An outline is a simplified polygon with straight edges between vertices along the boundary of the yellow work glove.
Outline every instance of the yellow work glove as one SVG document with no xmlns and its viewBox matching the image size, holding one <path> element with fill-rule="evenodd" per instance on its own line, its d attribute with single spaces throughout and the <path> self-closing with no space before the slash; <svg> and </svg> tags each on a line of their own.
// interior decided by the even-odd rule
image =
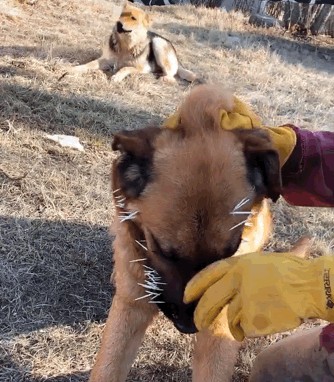
<svg viewBox="0 0 334 382">
<path fill-rule="evenodd" d="M 209 328 L 217 336 L 222 335 L 220 328 L 225 317 L 221 310 L 228 304 L 227 315 L 230 331 L 236 340 L 241 341 L 246 337 L 262 336 L 292 329 L 300 325 L 305 318 L 319 318 L 334 322 L 334 299 L 332 294 L 334 286 L 334 256 L 324 256 L 313 259 L 302 259 L 291 253 L 253 253 L 237 257 L 219 261 L 210 265 L 193 277 L 186 287 L 183 302 L 188 303 L 199 300 L 194 316 L 195 323 L 198 330 Z"/>
<path fill-rule="evenodd" d="M 269 134 L 273 143 L 279 154 L 281 167 L 283 166 L 291 154 L 296 144 L 296 135 L 293 129 L 287 126 L 273 127 L 265 127 L 262 123 L 261 119 L 244 103 L 236 97 L 233 97 L 233 101 L 234 105 L 230 111 L 222 109 L 219 112 L 220 125 L 222 129 L 231 130 L 237 128 L 251 129 L 254 128 L 264 128 Z M 180 111 L 178 111 L 172 115 L 164 122 L 163 126 L 172 129 L 177 127 L 180 122 Z"/>
</svg>

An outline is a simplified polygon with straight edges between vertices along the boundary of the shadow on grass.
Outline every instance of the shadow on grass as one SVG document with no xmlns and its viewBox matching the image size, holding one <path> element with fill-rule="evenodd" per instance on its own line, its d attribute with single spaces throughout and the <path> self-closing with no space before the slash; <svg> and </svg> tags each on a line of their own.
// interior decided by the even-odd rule
<svg viewBox="0 0 334 382">
<path fill-rule="evenodd" d="M 35 129 L 50 133 L 68 134 L 73 135 L 77 129 L 85 129 L 90 135 L 105 137 L 111 137 L 115 132 L 125 129 L 134 129 L 146 126 L 153 120 L 157 120 L 157 116 L 135 106 L 123 105 L 117 100 L 110 98 L 104 100 L 75 94 L 67 96 L 61 94 L 57 92 L 41 90 L 27 86 L 26 87 L 15 83 L 4 83 L 0 89 L 0 97 L 4 102 L 2 106 L 0 104 L 0 122 L 8 120 L 25 123 Z"/>
<path fill-rule="evenodd" d="M 0 360 L 0 364 L 2 372 L 2 377 L 1 381 L 22 382 L 79 382 L 88 381 L 89 376 L 89 372 L 74 372 L 70 374 L 61 375 L 52 377 L 38 377 L 31 375 L 29 370 L 15 363 L 8 359 Z"/>
<path fill-rule="evenodd" d="M 112 290 L 110 283 L 110 277 L 112 266 L 111 240 L 107 227 L 93 226 L 63 221 L 49 221 L 41 219 L 32 220 L 6 217 L 2 216 L 0 220 L 0 308 L 0 333 L 6 337 L 57 324 L 70 325 L 86 320 L 97 321 L 104 320 L 110 305 Z"/>
<path fill-rule="evenodd" d="M 283 36 L 276 36 L 265 33 L 261 33 L 261 28 L 256 32 L 243 32 L 243 33 L 231 31 L 232 37 L 239 37 L 241 44 L 241 49 L 247 48 L 251 48 L 255 50 L 260 47 L 268 48 L 272 52 L 278 54 L 286 63 L 296 65 L 301 65 L 307 68 L 319 70 L 333 74 L 334 72 L 334 39 L 332 46 L 328 47 L 322 46 L 306 41 L 289 40 Z M 177 35 L 181 34 L 187 37 L 192 37 L 196 42 L 216 48 L 222 49 L 224 46 L 223 42 L 227 35 L 227 31 L 214 30 L 214 36 L 212 36 L 212 29 L 198 26 L 181 25 L 178 23 L 166 23 L 160 25 L 173 34 Z"/>
<path fill-rule="evenodd" d="M 189 366 L 181 370 L 177 367 L 170 366 L 157 363 L 153 365 L 149 364 L 139 368 L 133 367 L 130 372 L 126 380 L 129 382 L 138 382 L 158 380 L 161 381 L 179 382 L 180 381 L 184 382 L 191 381 L 191 370 Z M 74 372 L 70 374 L 66 374 L 49 377 L 37 377 L 33 376 L 26 370 L 14 363 L 10 361 L 2 365 L 10 370 L 9 380 L 13 382 L 80 382 L 87 381 L 91 372 Z"/>
<path fill-rule="evenodd" d="M 107 227 L 81 224 L 73 222 L 38 219 L 15 218 L 0 216 L 0 368 L 1 380 L 20 382 L 65 381 L 87 381 L 87 373 L 75 373 L 71 376 L 62 376 L 45 379 L 31 376 L 29 368 L 15 363 L 6 349 L 6 343 L 20 334 L 26 334 L 54 326 L 70 325 L 75 330 L 80 323 L 105 321 L 112 297 L 112 287 L 110 281 L 112 266 L 111 238 Z"/>
<path fill-rule="evenodd" d="M 9 56 L 14 59 L 32 57 L 43 60 L 52 57 L 56 57 L 64 59 L 70 63 L 77 63 L 79 60 L 83 62 L 91 60 L 98 58 L 102 51 L 101 49 L 94 49 L 87 47 L 83 49 L 79 46 L 75 45 L 69 45 L 58 47 L 52 47 L 52 52 L 50 47 L 31 46 L 15 45 L 9 46 L 0 46 L 0 57 Z"/>
</svg>

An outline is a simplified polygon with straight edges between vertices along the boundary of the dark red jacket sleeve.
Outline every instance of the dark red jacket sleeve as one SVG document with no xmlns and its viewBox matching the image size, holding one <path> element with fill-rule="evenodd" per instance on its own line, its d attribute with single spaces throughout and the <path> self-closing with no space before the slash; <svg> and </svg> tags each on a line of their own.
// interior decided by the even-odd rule
<svg viewBox="0 0 334 382">
<path fill-rule="evenodd" d="M 287 126 L 293 128 L 297 136 L 297 143 L 295 149 L 282 169 L 282 173 L 283 191 L 282 195 L 287 202 L 293 205 L 300 206 L 305 206 L 334 207 L 334 132 L 325 131 L 313 132 L 305 129 L 301 129 L 291 125 Z"/>
</svg>

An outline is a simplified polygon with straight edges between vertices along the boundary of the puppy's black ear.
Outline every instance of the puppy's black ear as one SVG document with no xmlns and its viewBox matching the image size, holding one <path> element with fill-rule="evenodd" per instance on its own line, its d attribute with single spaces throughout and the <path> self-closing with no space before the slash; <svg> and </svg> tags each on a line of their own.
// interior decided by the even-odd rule
<svg viewBox="0 0 334 382">
<path fill-rule="evenodd" d="M 250 183 L 254 185 L 256 193 L 260 196 L 270 198 L 275 202 L 280 196 L 282 189 L 281 171 L 278 152 L 275 149 L 271 141 L 268 133 L 263 129 L 252 129 L 248 130 L 242 129 L 237 129 L 233 131 L 244 145 L 244 150 Z"/>
<path fill-rule="evenodd" d="M 114 164 L 113 169 L 113 189 L 121 189 L 125 197 L 130 198 L 136 198 L 142 193 L 152 176 L 152 163 L 154 150 L 153 143 L 156 137 L 161 131 L 161 129 L 156 127 L 151 127 L 133 131 L 124 131 L 115 135 L 113 139 L 112 149 L 116 151 L 120 151 L 121 155 Z"/>
</svg>

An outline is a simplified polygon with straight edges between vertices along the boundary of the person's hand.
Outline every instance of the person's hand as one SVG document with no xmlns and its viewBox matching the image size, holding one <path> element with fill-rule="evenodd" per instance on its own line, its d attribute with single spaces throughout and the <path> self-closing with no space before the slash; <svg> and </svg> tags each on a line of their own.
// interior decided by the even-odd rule
<svg viewBox="0 0 334 382">
<path fill-rule="evenodd" d="M 217 92 L 219 95 L 219 90 L 209 85 L 199 85 L 192 91 L 193 99 L 196 97 L 196 91 L 201 93 L 202 99 L 209 105 L 211 101 L 210 96 L 210 92 L 215 92 L 212 96 L 212 108 L 208 111 L 211 113 L 213 112 L 219 114 L 211 117 L 218 121 L 222 129 L 231 130 L 238 128 L 248 129 L 257 128 L 264 128 L 269 134 L 273 143 L 279 154 L 281 166 L 283 166 L 291 154 L 296 144 L 296 135 L 293 129 L 287 125 L 278 127 L 268 127 L 264 126 L 261 120 L 246 104 L 236 97 L 227 95 L 223 90 L 220 91 L 222 99 L 221 108 L 217 104 Z M 175 113 L 165 120 L 162 126 L 173 129 L 177 127 L 182 119 L 182 103 L 181 106 Z M 226 102 L 228 97 L 231 98 Z"/>
<path fill-rule="evenodd" d="M 224 320 L 222 312 L 223 307 L 228 304 L 227 315 L 230 331 L 236 340 L 241 341 L 246 337 L 262 336 L 292 329 L 300 325 L 305 318 L 320 318 L 330 321 L 334 321 L 334 299 L 333 295 L 334 287 L 334 256 L 324 256 L 313 259 L 302 259 L 291 253 L 253 253 L 215 262 L 194 276 L 186 286 L 183 302 L 188 303 L 199 300 L 194 316 L 196 327 L 200 330 L 208 328 L 216 335 L 220 336 L 220 321 Z"/>
</svg>

